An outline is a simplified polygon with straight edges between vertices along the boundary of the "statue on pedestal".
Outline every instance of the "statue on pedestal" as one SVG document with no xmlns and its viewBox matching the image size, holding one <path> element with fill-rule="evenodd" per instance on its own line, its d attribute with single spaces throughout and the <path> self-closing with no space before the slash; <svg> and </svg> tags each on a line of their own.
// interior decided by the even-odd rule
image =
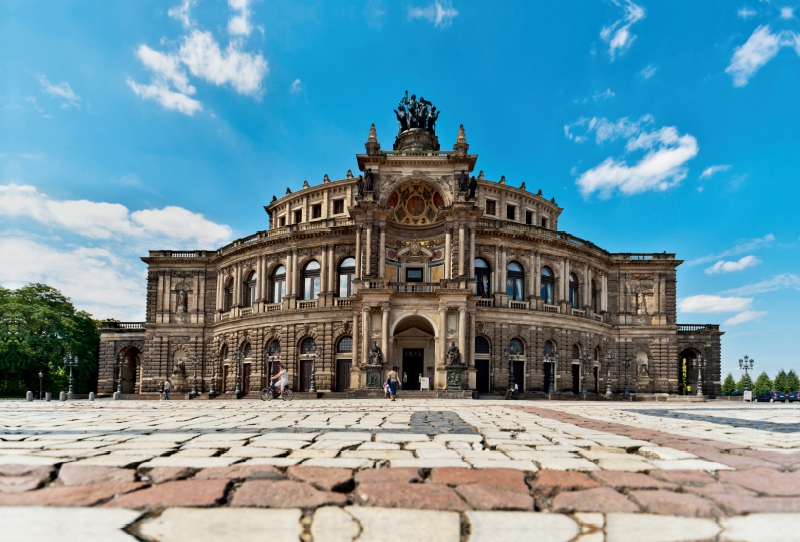
<svg viewBox="0 0 800 542">
<path fill-rule="evenodd" d="M 446 354 L 446 365 L 461 365 L 461 355 L 458 348 L 453 341 Z"/>
<path fill-rule="evenodd" d="M 185 290 L 183 289 L 178 292 L 176 309 L 178 313 L 182 313 L 186 311 L 187 306 L 186 305 L 187 299 Z"/>
<path fill-rule="evenodd" d="M 374 188 L 374 175 L 371 168 L 368 168 L 365 173 L 364 180 L 364 186 L 363 190 L 366 192 L 373 192 Z"/>
<path fill-rule="evenodd" d="M 469 183 L 469 191 L 467 197 L 468 200 L 474 199 L 476 198 L 477 182 L 476 177 L 472 176 Z"/>
<path fill-rule="evenodd" d="M 461 169 L 458 179 L 458 192 L 466 192 L 468 189 L 468 184 L 469 182 L 468 177 L 465 171 Z"/>
<path fill-rule="evenodd" d="M 382 352 L 380 348 L 374 340 L 369 352 L 368 357 L 370 365 L 381 365 L 383 362 L 383 356 Z"/>
<path fill-rule="evenodd" d="M 362 197 L 364 194 L 364 179 L 362 175 L 359 175 L 359 176 L 356 182 L 357 194 L 357 196 Z"/>
</svg>

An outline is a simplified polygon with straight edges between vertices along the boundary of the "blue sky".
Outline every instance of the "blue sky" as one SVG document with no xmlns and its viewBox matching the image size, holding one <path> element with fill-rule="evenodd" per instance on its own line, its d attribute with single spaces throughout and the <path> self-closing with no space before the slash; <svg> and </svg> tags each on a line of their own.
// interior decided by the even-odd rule
<svg viewBox="0 0 800 542">
<path fill-rule="evenodd" d="M 390 147 L 397 126 L 392 110 L 406 89 L 433 101 L 442 112 L 436 127 L 443 149 L 452 146 L 460 123 L 486 177 L 538 189 L 565 208 L 559 227 L 612 251 L 671 251 L 686 261 L 678 273 L 681 323 L 723 323 L 723 371 L 731 370 L 745 353 L 768 371 L 799 366 L 796 341 L 800 327 L 795 308 L 800 298 L 798 203 L 800 50 L 800 5 L 774 1 L 663 2 L 616 0 L 487 3 L 435 0 L 332 2 L 229 0 L 106 2 L 43 1 L 0 1 L 0 254 L 0 285 L 14 287 L 34 280 L 54 285 L 98 318 L 143 319 L 145 267 L 137 257 L 159 248 L 214 248 L 268 226 L 262 205 L 286 189 L 346 176 L 374 123 L 384 147 Z"/>
</svg>

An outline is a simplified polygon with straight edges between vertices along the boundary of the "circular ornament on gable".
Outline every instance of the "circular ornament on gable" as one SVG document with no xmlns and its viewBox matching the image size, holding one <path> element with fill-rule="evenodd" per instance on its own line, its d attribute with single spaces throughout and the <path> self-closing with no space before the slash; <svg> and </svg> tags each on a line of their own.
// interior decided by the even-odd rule
<svg viewBox="0 0 800 542">
<path fill-rule="evenodd" d="M 444 205 L 444 200 L 440 193 L 428 183 L 422 182 L 407 182 L 398 187 L 390 196 L 387 201 L 387 206 L 392 209 L 391 220 L 400 224 L 413 225 L 428 225 L 440 221 L 439 212 Z"/>
</svg>

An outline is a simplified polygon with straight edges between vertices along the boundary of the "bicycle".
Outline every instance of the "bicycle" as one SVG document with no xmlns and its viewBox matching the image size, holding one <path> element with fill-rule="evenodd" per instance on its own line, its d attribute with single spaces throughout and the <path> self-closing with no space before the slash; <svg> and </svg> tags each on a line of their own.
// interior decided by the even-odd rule
<svg viewBox="0 0 800 542">
<path fill-rule="evenodd" d="M 293 397 L 293 392 L 291 388 L 287 386 L 284 387 L 284 393 L 281 397 L 279 390 L 275 388 L 274 383 L 270 383 L 269 387 L 262 389 L 260 393 L 260 397 L 262 401 L 268 401 L 275 397 L 278 397 L 285 401 L 291 401 Z"/>
</svg>

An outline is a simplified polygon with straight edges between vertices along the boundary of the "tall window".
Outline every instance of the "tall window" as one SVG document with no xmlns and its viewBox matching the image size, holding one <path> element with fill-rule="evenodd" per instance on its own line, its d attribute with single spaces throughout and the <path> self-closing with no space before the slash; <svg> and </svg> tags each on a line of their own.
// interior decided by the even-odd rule
<svg viewBox="0 0 800 542">
<path fill-rule="evenodd" d="M 579 285 L 577 277 L 573 274 L 570 274 L 569 279 L 569 302 L 572 304 L 573 308 L 578 308 L 580 300 L 579 297 Z"/>
<path fill-rule="evenodd" d="M 281 349 L 279 340 L 275 339 L 277 340 L 272 340 L 267 348 L 267 356 L 279 356 Z"/>
<path fill-rule="evenodd" d="M 312 259 L 305 267 L 303 271 L 303 279 L 304 283 L 303 294 L 303 298 L 307 300 L 317 299 L 319 297 L 320 285 L 320 264 L 316 261 Z"/>
<path fill-rule="evenodd" d="M 540 295 L 545 304 L 552 305 L 554 304 L 554 299 L 553 295 L 554 287 L 554 277 L 552 272 L 549 267 L 543 267 L 541 273 L 541 288 Z"/>
<path fill-rule="evenodd" d="M 224 290 L 224 304 L 223 311 L 230 311 L 233 306 L 233 297 L 234 283 L 233 278 L 231 278 Z"/>
<path fill-rule="evenodd" d="M 340 214 L 344 213 L 344 201 L 343 199 L 333 200 L 333 214 Z"/>
<path fill-rule="evenodd" d="M 526 224 L 531 225 L 533 224 L 533 212 L 531 211 L 526 211 Z"/>
<path fill-rule="evenodd" d="M 580 346 L 577 344 L 573 344 L 572 351 L 572 359 L 579 359 L 580 357 Z"/>
<path fill-rule="evenodd" d="M 486 214 L 491 215 L 496 215 L 496 202 L 492 200 L 487 200 L 486 203 Z"/>
<path fill-rule="evenodd" d="M 510 340 L 510 347 L 511 353 L 516 355 L 520 355 L 524 354 L 524 346 L 521 340 L 515 338 Z"/>
<path fill-rule="evenodd" d="M 490 344 L 488 340 L 484 337 L 480 336 L 475 336 L 475 354 L 490 354 Z"/>
<path fill-rule="evenodd" d="M 541 227 L 546 229 L 547 227 L 547 218 L 543 218 L 545 217 L 541 218 Z"/>
<path fill-rule="evenodd" d="M 507 219 L 510 220 L 515 220 L 516 218 L 516 207 L 514 206 L 508 205 L 507 208 Z"/>
<path fill-rule="evenodd" d="M 280 265 L 273 271 L 271 281 L 271 303 L 280 303 L 282 302 L 286 292 L 286 270 L 284 266 Z"/>
<path fill-rule="evenodd" d="M 353 341 L 351 336 L 345 336 L 347 337 L 342 337 L 339 341 L 337 345 L 337 353 L 347 353 L 352 352 L 353 348 Z"/>
<path fill-rule="evenodd" d="M 301 222 L 302 222 L 302 210 L 297 210 L 295 211 L 294 212 L 294 223 L 297 224 Z"/>
<path fill-rule="evenodd" d="M 598 293 L 596 285 L 596 281 L 592 280 L 591 285 L 591 306 L 593 311 L 596 312 L 598 311 Z"/>
<path fill-rule="evenodd" d="M 509 300 L 516 301 L 524 301 L 524 271 L 521 265 L 516 262 L 510 262 L 508 266 L 506 286 Z"/>
<path fill-rule="evenodd" d="M 491 269 L 488 263 L 483 258 L 475 258 L 475 280 L 477 281 L 476 290 L 476 295 L 485 298 L 489 298 L 491 295 Z"/>
<path fill-rule="evenodd" d="M 339 280 L 339 297 L 348 297 L 354 294 L 353 287 L 353 282 L 355 275 L 355 258 L 349 257 L 342 261 L 338 268 Z"/>
<path fill-rule="evenodd" d="M 301 346 L 301 353 L 302 355 L 315 353 L 316 349 L 316 345 L 313 338 L 307 338 L 302 341 Z"/>
<path fill-rule="evenodd" d="M 247 343 L 244 347 L 242 351 L 242 354 L 243 358 L 251 358 L 252 354 L 252 349 L 250 343 Z"/>
<path fill-rule="evenodd" d="M 322 212 L 322 205 L 320 204 L 316 204 L 312 206 L 312 218 L 316 219 L 317 218 L 321 218 Z"/>
<path fill-rule="evenodd" d="M 555 346 L 553 342 L 548 340 L 545 343 L 543 351 L 545 357 L 553 357 L 555 354 Z"/>
<path fill-rule="evenodd" d="M 244 307 L 253 307 L 255 303 L 257 295 L 257 290 L 256 285 L 257 279 L 257 275 L 255 272 L 251 272 L 248 276 L 244 286 Z"/>
<path fill-rule="evenodd" d="M 227 360 L 228 358 L 228 349 L 226 345 L 223 345 L 220 352 L 220 359 L 223 360 Z"/>
</svg>

